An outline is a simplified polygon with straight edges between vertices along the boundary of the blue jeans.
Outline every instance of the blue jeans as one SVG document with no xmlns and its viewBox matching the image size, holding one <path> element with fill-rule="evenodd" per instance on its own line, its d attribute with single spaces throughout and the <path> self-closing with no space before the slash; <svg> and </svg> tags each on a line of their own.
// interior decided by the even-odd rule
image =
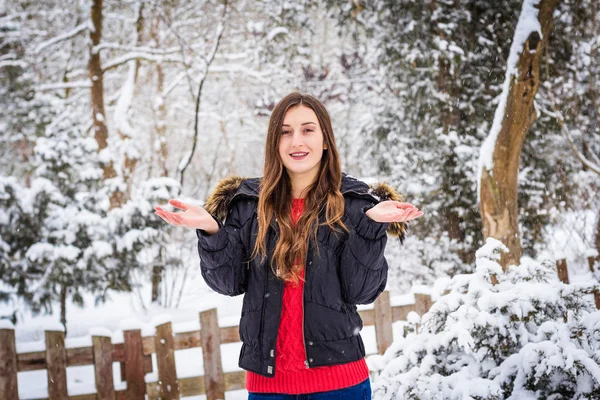
<svg viewBox="0 0 600 400">
<path fill-rule="evenodd" d="M 356 385 L 349 387 L 332 391 L 303 394 L 294 395 L 274 393 L 259 393 L 249 392 L 248 400 L 371 400 L 372 395 L 369 377 L 366 380 Z"/>
</svg>

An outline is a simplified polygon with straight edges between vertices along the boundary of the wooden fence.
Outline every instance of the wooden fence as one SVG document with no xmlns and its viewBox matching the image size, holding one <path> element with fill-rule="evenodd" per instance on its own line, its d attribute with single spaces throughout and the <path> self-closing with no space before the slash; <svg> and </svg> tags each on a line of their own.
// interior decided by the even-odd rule
<svg viewBox="0 0 600 400">
<path fill-rule="evenodd" d="M 219 327 L 216 308 L 200 313 L 201 330 L 173 334 L 170 322 L 157 326 L 155 335 L 143 337 L 140 330 L 124 330 L 124 342 L 112 344 L 110 337 L 92 336 L 92 347 L 65 348 L 64 331 L 45 331 L 46 351 L 17 353 L 13 329 L 0 329 L 0 400 L 18 400 L 17 372 L 47 370 L 49 399 L 103 400 L 144 399 L 147 393 L 149 399 L 178 399 L 182 396 L 189 396 L 206 394 L 208 400 L 223 399 L 225 391 L 245 389 L 245 371 L 223 373 L 220 344 L 240 342 L 238 326 Z M 415 294 L 416 304 L 391 307 L 389 292 L 385 291 L 380 296 L 372 309 L 359 311 L 364 326 L 375 325 L 378 351 L 382 353 L 392 342 L 392 321 L 405 320 L 409 311 L 415 311 L 422 315 L 429 310 L 432 302 L 428 294 Z M 96 393 L 68 397 L 66 374 L 66 367 L 93 365 L 95 373 Z M 204 375 L 178 379 L 175 366 L 174 351 L 202 347 L 204 366 Z M 121 363 L 121 379 L 127 383 L 127 390 L 115 390 L 113 380 L 113 362 Z M 151 356 L 155 353 L 158 370 L 158 381 L 145 383 L 144 375 L 153 371 Z"/>
<path fill-rule="evenodd" d="M 201 330 L 173 334 L 170 321 L 157 326 L 154 336 L 142 337 L 141 330 L 125 330 L 123 343 L 112 343 L 109 336 L 92 336 L 92 347 L 65 348 L 64 331 L 45 331 L 45 351 L 22 353 L 16 353 L 15 333 L 13 329 L 0 329 L 0 400 L 18 400 L 17 372 L 47 370 L 49 399 L 103 400 L 142 399 L 147 395 L 149 399 L 178 399 L 182 396 L 189 396 L 206 394 L 208 400 L 224 399 L 224 391 L 245 389 L 245 371 L 223 373 L 220 344 L 240 342 L 238 326 L 219 327 L 216 308 L 200 313 Z M 415 304 L 391 306 L 389 292 L 384 291 L 374 304 L 374 309 L 359 310 L 364 326 L 374 325 L 378 351 L 381 355 L 393 341 L 392 322 L 406 320 L 409 312 L 414 311 L 423 316 L 433 304 L 428 294 L 415 294 Z M 68 397 L 66 373 L 66 367 L 93 365 L 95 377 L 96 393 Z M 203 349 L 204 375 L 178 379 L 174 357 L 174 351 L 199 347 Z M 113 379 L 113 362 L 120 362 L 121 380 L 127 383 L 127 390 L 115 390 Z M 156 354 L 158 373 L 158 382 L 145 382 L 145 374 L 153 371 L 151 355 Z M 562 281 L 568 283 L 566 261 L 560 259 L 557 263 L 557 274 Z M 600 257 L 589 257 L 589 265 L 592 272 L 595 260 L 600 262 Z M 600 294 L 595 292 L 596 307 L 600 309 Z"/>
</svg>

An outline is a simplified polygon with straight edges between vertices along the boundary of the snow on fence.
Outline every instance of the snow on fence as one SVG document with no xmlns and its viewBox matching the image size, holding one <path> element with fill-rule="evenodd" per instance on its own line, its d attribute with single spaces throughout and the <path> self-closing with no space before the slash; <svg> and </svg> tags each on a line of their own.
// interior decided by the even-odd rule
<svg viewBox="0 0 600 400">
<path fill-rule="evenodd" d="M 64 331 L 45 331 L 46 351 L 17 353 L 14 329 L 0 326 L 0 400 L 18 400 L 17 373 L 22 371 L 47 370 L 49 399 L 104 400 L 141 399 L 177 399 L 183 396 L 206 395 L 208 400 L 224 399 L 224 391 L 245 389 L 245 371 L 223 372 L 221 357 L 221 344 L 240 342 L 238 326 L 218 327 L 217 309 L 212 309 L 200 313 L 201 330 L 173 334 L 170 321 L 157 326 L 154 336 L 142 337 L 141 329 L 124 330 L 124 343 L 111 344 L 111 338 L 98 331 L 92 332 L 92 347 L 65 348 Z M 384 291 L 375 302 L 373 309 L 359 310 L 364 326 L 374 325 L 378 351 L 381 355 L 393 341 L 392 322 L 406 320 L 409 312 L 414 311 L 422 316 L 430 309 L 432 302 L 429 294 L 415 294 L 415 304 L 391 306 L 389 291 Z M 66 373 L 66 367 L 94 365 L 96 393 L 73 396 L 68 396 Z M 204 375 L 178 379 L 175 364 L 174 351 L 202 347 L 204 363 Z M 113 379 L 113 362 L 121 362 L 121 380 L 127 383 L 126 390 L 115 390 Z M 556 262 L 558 278 L 567 284 L 569 280 L 565 259 Z M 151 354 L 156 354 L 158 373 L 158 382 L 145 382 L 145 375 L 153 372 Z M 600 257 L 588 257 L 589 266 L 592 273 L 595 261 L 600 263 Z M 595 292 L 596 307 L 600 310 L 600 293 Z"/>
</svg>

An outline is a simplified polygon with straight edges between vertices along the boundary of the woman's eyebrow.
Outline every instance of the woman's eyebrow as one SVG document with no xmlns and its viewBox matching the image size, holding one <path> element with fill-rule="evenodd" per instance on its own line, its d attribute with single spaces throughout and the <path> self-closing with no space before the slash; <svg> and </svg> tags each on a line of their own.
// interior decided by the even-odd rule
<svg viewBox="0 0 600 400">
<path fill-rule="evenodd" d="M 305 122 L 300 125 L 302 126 L 309 124 L 312 124 L 316 125 L 316 123 L 312 122 Z M 290 125 L 284 124 L 281 125 L 283 126 L 290 127 Z"/>
</svg>

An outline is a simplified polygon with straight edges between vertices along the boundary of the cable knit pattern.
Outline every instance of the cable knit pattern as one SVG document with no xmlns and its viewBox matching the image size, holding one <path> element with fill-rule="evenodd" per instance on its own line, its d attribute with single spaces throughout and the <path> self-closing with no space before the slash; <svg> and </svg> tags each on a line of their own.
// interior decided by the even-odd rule
<svg viewBox="0 0 600 400">
<path fill-rule="evenodd" d="M 323 367 L 307 368 L 304 363 L 306 356 L 303 339 L 303 316 L 302 297 L 304 282 L 304 268 L 302 268 L 300 275 L 302 279 L 298 285 L 287 281 L 284 286 L 283 303 L 276 347 L 275 377 L 267 377 L 248 371 L 246 377 L 246 387 L 249 392 L 268 393 L 302 394 L 336 390 L 356 385 L 369 377 L 366 363 L 364 359 L 349 363 Z M 303 212 L 304 204 L 304 199 L 293 199 L 292 210 L 292 218 L 294 225 Z"/>
</svg>

